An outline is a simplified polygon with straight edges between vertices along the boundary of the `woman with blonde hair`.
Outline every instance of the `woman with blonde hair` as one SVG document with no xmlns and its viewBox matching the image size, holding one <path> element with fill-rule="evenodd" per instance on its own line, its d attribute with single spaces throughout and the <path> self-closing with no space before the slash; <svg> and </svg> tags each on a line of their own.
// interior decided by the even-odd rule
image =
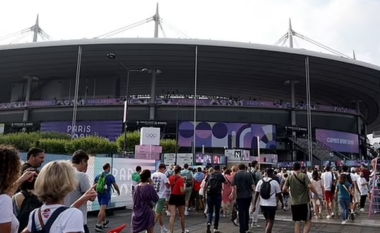
<svg viewBox="0 0 380 233">
<path fill-rule="evenodd" d="M 20 158 L 18 152 L 14 147 L 6 146 L 0 146 L 0 233 L 17 233 L 19 226 L 19 222 L 13 212 L 12 202 L 11 197 L 18 188 L 20 184 L 34 176 L 37 173 L 30 171 L 25 172 L 20 178 L 21 166 Z"/>
<path fill-rule="evenodd" d="M 75 189 L 77 185 L 77 181 L 74 168 L 69 161 L 53 161 L 44 166 L 39 174 L 35 184 L 35 192 L 38 197 L 44 204 L 39 208 L 31 212 L 27 228 L 22 232 L 24 233 L 37 232 L 35 231 L 45 230 L 45 232 L 58 233 L 64 233 L 68 232 L 73 233 L 80 233 L 84 232 L 84 221 L 82 212 L 78 209 L 77 208 L 88 201 L 88 200 L 92 200 L 96 197 L 96 193 L 93 188 L 89 189 L 77 202 L 73 204 L 76 208 L 68 208 L 64 206 L 64 200 L 67 195 Z"/>
</svg>

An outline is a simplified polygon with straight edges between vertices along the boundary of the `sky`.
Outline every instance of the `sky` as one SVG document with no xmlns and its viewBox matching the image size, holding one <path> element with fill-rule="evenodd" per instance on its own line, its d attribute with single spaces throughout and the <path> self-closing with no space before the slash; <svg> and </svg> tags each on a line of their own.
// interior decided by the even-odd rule
<svg viewBox="0 0 380 233">
<path fill-rule="evenodd" d="M 380 0 L 214 0 L 193 0 L 189 1 L 177 0 L 117 0 L 104 1 L 96 0 L 69 0 L 63 1 L 41 0 L 20 0 L 16 1 L 2 1 L 0 11 L 0 37 L 25 29 L 33 25 L 38 13 L 40 18 L 40 26 L 53 40 L 90 39 L 131 24 L 147 19 L 155 14 L 156 3 L 159 3 L 160 15 L 164 22 L 163 26 L 168 38 L 184 38 L 169 27 L 174 27 L 192 39 L 199 39 L 232 41 L 273 45 L 280 38 L 286 33 L 291 17 L 293 29 L 297 32 L 349 56 L 355 51 L 357 60 L 368 62 L 380 66 L 380 30 L 378 30 L 380 23 Z M 154 24 L 151 22 L 112 37 L 112 38 L 129 37 L 153 37 Z M 295 37 L 294 47 L 323 52 L 327 51 Z M 32 42 L 32 33 L 23 39 L 19 43 Z M 0 40 L 0 44 L 9 44 L 18 37 L 6 40 Z M 164 37 L 161 32 L 160 37 Z"/>
</svg>

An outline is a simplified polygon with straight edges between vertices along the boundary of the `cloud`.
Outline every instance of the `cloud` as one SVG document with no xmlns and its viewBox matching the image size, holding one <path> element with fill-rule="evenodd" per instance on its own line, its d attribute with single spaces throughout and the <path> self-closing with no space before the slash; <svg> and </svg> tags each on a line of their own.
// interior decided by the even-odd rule
<svg viewBox="0 0 380 233">
<path fill-rule="evenodd" d="M 356 51 L 357 59 L 380 65 L 380 31 L 376 29 L 380 23 L 380 15 L 378 11 L 380 7 L 380 1 L 376 0 L 246 0 L 194 0 L 190 1 L 176 0 L 159 0 L 160 8 L 160 14 L 164 21 L 164 29 L 168 37 L 180 37 L 169 26 L 173 26 L 193 38 L 247 42 L 267 44 L 273 44 L 288 30 L 288 18 L 292 19 L 293 29 L 299 33 L 348 55 L 352 56 L 352 50 Z M 139 0 L 131 1 L 115 0 L 106 2 L 98 0 L 69 0 L 61 2 L 57 5 L 57 1 L 41 0 L 30 1 L 26 0 L 6 1 L 2 4 L 1 22 L 8 22 L 1 25 L 0 37 L 34 25 L 36 15 L 40 13 L 40 25 L 54 40 L 91 38 L 151 17 L 155 14 L 156 0 Z M 152 22 L 119 34 L 115 37 L 153 37 L 154 26 Z M 297 39 L 297 43 L 306 49 L 323 50 Z M 21 42 L 29 42 L 33 39 L 31 35 Z M 9 40 L 0 42 L 9 44 Z"/>
</svg>

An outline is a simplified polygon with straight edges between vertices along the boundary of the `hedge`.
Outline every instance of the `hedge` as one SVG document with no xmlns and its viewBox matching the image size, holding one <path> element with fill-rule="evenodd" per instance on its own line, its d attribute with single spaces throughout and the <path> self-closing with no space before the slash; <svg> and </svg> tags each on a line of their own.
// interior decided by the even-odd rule
<svg viewBox="0 0 380 233">
<path fill-rule="evenodd" d="M 32 132 L 30 133 L 13 133 L 4 135 L 0 135 L 0 144 L 11 145 L 18 149 L 19 151 L 24 152 L 28 151 L 32 147 L 39 147 L 43 149 L 48 153 L 55 154 L 71 154 L 75 151 L 80 149 L 85 151 L 90 154 L 97 154 L 122 153 L 124 141 L 124 134 L 117 138 L 116 142 L 111 142 L 107 139 L 95 136 L 82 138 L 71 139 L 70 135 L 53 132 L 40 133 L 42 132 Z M 127 134 L 127 151 L 130 153 L 134 153 L 136 145 L 139 145 L 140 141 L 140 132 L 132 132 Z M 175 153 L 177 144 L 175 140 L 161 140 L 160 143 L 163 153 Z"/>
</svg>

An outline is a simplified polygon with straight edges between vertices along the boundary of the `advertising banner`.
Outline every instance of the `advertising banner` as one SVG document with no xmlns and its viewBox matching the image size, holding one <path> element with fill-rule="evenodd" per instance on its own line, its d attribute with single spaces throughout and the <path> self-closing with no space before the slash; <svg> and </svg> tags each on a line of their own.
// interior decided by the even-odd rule
<svg viewBox="0 0 380 233">
<path fill-rule="evenodd" d="M 257 137 L 259 137 L 259 142 L 260 148 L 267 149 L 276 149 L 276 127 L 272 125 L 241 123 L 210 122 L 209 122 L 196 122 L 195 143 L 196 147 L 217 148 L 222 148 L 229 147 L 227 148 L 253 149 L 258 147 Z M 178 136 L 179 142 L 179 146 L 184 147 L 191 147 L 194 140 L 194 123 L 189 121 L 180 122 Z"/>
<path fill-rule="evenodd" d="M 320 142 L 326 146 L 334 151 L 340 152 L 355 153 L 359 153 L 359 138 L 357 134 L 355 134 L 343 132 L 331 130 L 320 129 L 316 129 L 316 140 Z"/>
<path fill-rule="evenodd" d="M 157 145 L 157 147 L 160 143 L 160 139 L 161 137 L 160 132 L 160 128 L 147 127 L 143 127 L 141 128 L 140 141 L 140 145 Z"/>
<path fill-rule="evenodd" d="M 97 136 L 109 139 L 110 141 L 114 141 L 121 135 L 122 131 L 122 121 L 77 121 L 74 127 L 74 133 L 73 137 L 78 138 L 92 136 Z M 66 133 L 71 135 L 72 129 L 72 122 L 67 121 L 65 122 L 41 122 L 41 132 L 55 132 Z"/>
</svg>

